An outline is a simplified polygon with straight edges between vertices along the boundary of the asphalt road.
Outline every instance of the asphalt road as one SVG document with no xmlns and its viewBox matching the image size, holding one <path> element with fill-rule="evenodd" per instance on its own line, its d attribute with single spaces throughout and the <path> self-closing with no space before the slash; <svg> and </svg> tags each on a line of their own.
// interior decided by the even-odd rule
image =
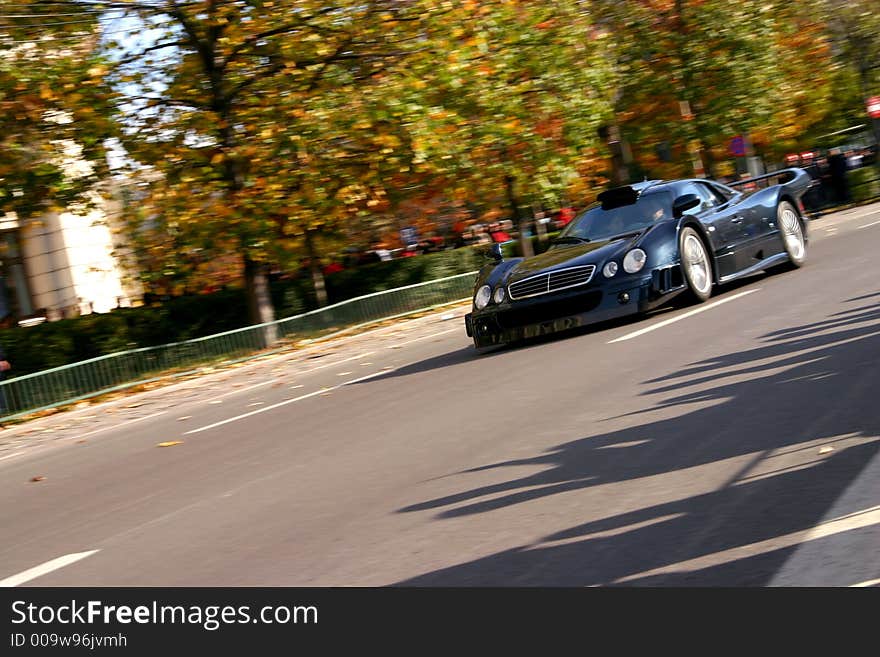
<svg viewBox="0 0 880 657">
<path fill-rule="evenodd" d="M 880 204 L 822 217 L 812 223 L 810 260 L 802 270 L 759 276 L 722 288 L 704 305 L 675 307 L 636 321 L 620 322 L 477 355 L 463 329 L 464 306 L 404 324 L 230 369 L 162 389 L 48 418 L 0 433 L 0 584 L 52 586 L 234 586 L 515 585 L 840 586 L 873 585 L 880 579 L 880 375 Z"/>
</svg>

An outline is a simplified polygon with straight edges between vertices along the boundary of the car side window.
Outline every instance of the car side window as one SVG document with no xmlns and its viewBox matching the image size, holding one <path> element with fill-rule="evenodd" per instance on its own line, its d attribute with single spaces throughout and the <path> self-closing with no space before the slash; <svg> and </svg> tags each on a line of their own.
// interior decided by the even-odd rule
<svg viewBox="0 0 880 657">
<path fill-rule="evenodd" d="M 720 195 L 713 190 L 712 186 L 706 183 L 696 183 L 695 185 L 698 190 L 702 200 L 702 208 L 707 209 L 715 207 L 724 203 L 725 201 Z"/>
<path fill-rule="evenodd" d="M 724 203 L 730 200 L 735 194 L 734 190 L 714 183 L 707 183 L 708 186 L 713 193 L 720 199 L 719 202 Z"/>
<path fill-rule="evenodd" d="M 689 215 L 695 215 L 703 212 L 708 209 L 713 207 L 718 204 L 715 198 L 704 185 L 692 182 L 685 184 L 681 191 L 681 194 L 694 194 L 698 196 L 701 201 L 700 205 L 694 207 L 686 211 L 684 214 Z"/>
</svg>

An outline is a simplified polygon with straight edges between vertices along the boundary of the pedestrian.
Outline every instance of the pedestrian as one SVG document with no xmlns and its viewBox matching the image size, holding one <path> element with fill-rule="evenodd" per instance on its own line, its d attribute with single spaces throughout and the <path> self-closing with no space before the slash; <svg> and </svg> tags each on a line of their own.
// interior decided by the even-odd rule
<svg viewBox="0 0 880 657">
<path fill-rule="evenodd" d="M 5 351 L 2 345 L 0 345 L 0 382 L 6 379 L 6 374 L 11 368 L 11 366 L 7 359 Z M 0 415 L 4 415 L 8 412 L 6 401 L 5 386 L 0 385 Z"/>
<path fill-rule="evenodd" d="M 503 243 L 511 240 L 512 239 L 509 234 L 502 227 L 500 223 L 492 223 L 489 228 L 489 233 L 493 242 L 498 243 Z"/>
<path fill-rule="evenodd" d="M 833 149 L 830 153 L 828 160 L 831 186 L 834 194 L 834 201 L 838 204 L 844 204 L 850 202 L 850 195 L 849 186 L 847 178 L 847 163 L 846 156 L 838 149 Z"/>
<path fill-rule="evenodd" d="M 813 157 L 810 153 L 810 157 L 801 163 L 801 167 L 811 176 L 811 182 L 803 197 L 804 204 L 809 211 L 816 212 L 820 210 L 824 204 L 822 179 L 818 159 Z"/>
</svg>

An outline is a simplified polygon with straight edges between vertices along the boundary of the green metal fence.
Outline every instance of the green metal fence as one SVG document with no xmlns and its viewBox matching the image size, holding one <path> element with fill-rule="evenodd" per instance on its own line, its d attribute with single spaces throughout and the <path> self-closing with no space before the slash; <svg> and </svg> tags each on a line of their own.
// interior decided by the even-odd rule
<svg viewBox="0 0 880 657">
<path fill-rule="evenodd" d="M 268 323 L 181 342 L 120 352 L 31 374 L 0 382 L 3 405 L 0 415 L 5 420 L 170 376 L 182 376 L 206 365 L 232 362 L 254 357 L 274 347 L 280 348 L 293 341 L 320 336 L 373 322 L 431 309 L 437 306 L 471 298 L 476 271 L 355 298 L 316 310 Z"/>
</svg>

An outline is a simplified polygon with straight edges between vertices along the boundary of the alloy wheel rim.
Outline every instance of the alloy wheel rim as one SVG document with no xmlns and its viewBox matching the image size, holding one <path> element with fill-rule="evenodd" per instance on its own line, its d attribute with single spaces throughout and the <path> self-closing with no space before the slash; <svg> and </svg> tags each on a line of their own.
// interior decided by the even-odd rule
<svg viewBox="0 0 880 657">
<path fill-rule="evenodd" d="M 699 293 L 705 293 L 711 285 L 711 278 L 709 272 L 709 266 L 708 259 L 701 241 L 695 235 L 687 235 L 685 239 L 684 248 L 686 266 L 689 276 L 690 281 Z"/>
<path fill-rule="evenodd" d="M 783 236 L 790 255 L 793 259 L 798 260 L 802 258 L 805 250 L 804 245 L 804 241 L 800 223 L 795 212 L 790 209 L 784 209 L 782 215 L 782 226 Z"/>
</svg>

